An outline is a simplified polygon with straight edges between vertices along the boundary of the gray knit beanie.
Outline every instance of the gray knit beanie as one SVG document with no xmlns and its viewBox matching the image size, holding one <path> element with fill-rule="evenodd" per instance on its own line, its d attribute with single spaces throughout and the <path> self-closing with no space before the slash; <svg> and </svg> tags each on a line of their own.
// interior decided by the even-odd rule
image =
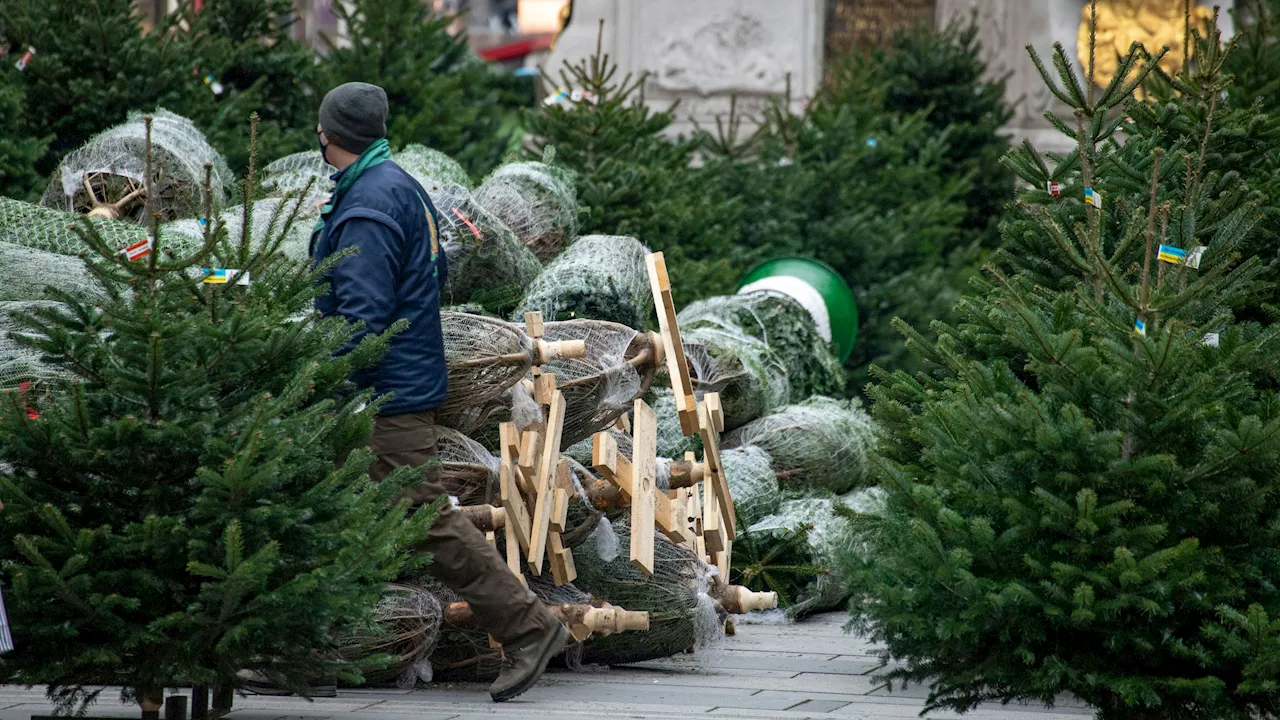
<svg viewBox="0 0 1280 720">
<path fill-rule="evenodd" d="M 386 136 L 386 120 L 388 113 L 388 103 L 385 91 L 376 85 L 359 82 L 350 82 L 332 89 L 323 99 L 319 113 L 319 123 L 331 142 L 348 151 L 360 155 L 376 141 Z"/>
</svg>

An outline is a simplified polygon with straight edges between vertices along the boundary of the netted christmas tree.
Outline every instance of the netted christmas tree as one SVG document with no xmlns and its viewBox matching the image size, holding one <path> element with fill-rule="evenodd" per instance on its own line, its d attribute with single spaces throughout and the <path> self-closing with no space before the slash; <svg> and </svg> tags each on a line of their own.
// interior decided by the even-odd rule
<svg viewBox="0 0 1280 720">
<path fill-rule="evenodd" d="M 232 238 L 214 221 L 196 252 L 173 254 L 153 215 L 151 252 L 122 254 L 91 223 L 82 225 L 88 271 L 100 289 L 95 297 L 61 290 L 51 294 L 64 307 L 21 312 L 15 319 L 27 335 L 20 340 L 62 373 L 39 394 L 9 393 L 0 404 L 0 498 L 0 557 L 17 650 L 5 656 L 3 681 L 47 685 L 50 696 L 64 711 L 97 697 L 103 685 L 122 685 L 127 698 L 154 712 L 167 686 L 237 686 L 240 669 L 260 670 L 302 693 L 309 679 L 331 673 L 356 681 L 361 664 L 333 660 L 334 637 L 364 624 L 383 587 L 405 564 L 401 552 L 424 533 L 430 510 L 405 522 L 405 505 L 393 502 L 413 471 L 373 486 L 365 474 L 373 456 L 365 449 L 379 404 L 346 380 L 353 369 L 376 363 L 391 335 L 370 336 L 349 354 L 333 356 L 354 331 L 343 321 L 307 317 L 324 271 L 280 256 L 280 239 L 260 247 L 246 225 L 243 237 Z"/>
<path fill-rule="evenodd" d="M 880 372 L 873 413 L 883 428 L 876 477 L 886 492 L 886 515 L 852 521 L 870 551 L 846 554 L 844 571 L 851 578 L 853 623 L 900 662 L 892 679 L 930 684 L 927 707 L 964 711 L 990 700 L 1052 703 L 1066 692 L 1088 701 L 1100 718 L 1250 718 L 1274 715 L 1280 707 L 1275 677 L 1280 539 L 1274 519 L 1280 508 L 1280 398 L 1275 393 L 1280 329 L 1234 320 L 1232 311 L 1253 304 L 1274 280 L 1249 248 L 1258 220 L 1258 209 L 1213 192 L 1226 178 L 1203 172 L 1204 137 L 1182 137 L 1166 150 L 1141 137 L 1112 143 L 1142 73 L 1131 51 L 1106 89 L 1081 84 L 1064 48 L 1056 45 L 1056 82 L 1034 51 L 1033 59 L 1053 94 L 1076 111 L 1055 123 L 1080 146 L 1057 161 L 1052 176 L 1030 146 L 1007 162 L 1030 187 L 1021 197 L 1021 223 L 1005 227 L 1005 241 L 1018 243 L 1004 267 L 993 267 L 960 307 L 962 322 L 937 326 L 936 342 L 901 324 L 909 346 L 929 362 L 930 373 Z M 1212 123 L 1227 78 L 1211 56 L 1197 51 L 1180 102 L 1198 107 Z M 1060 195 L 1047 191 L 1048 180 L 1060 182 Z"/>
<path fill-rule="evenodd" d="M 730 240 L 738 235 L 740 201 L 731 194 L 719 192 L 716 184 L 691 164 L 702 140 L 698 137 L 672 140 L 663 135 L 676 119 L 676 108 L 656 113 L 642 102 L 645 76 L 618 75 L 618 68 L 598 45 L 593 57 L 572 59 L 547 82 L 565 90 L 565 97 L 526 114 L 526 127 L 533 140 L 532 160 L 541 160 L 547 148 L 554 147 L 557 163 L 576 173 L 577 200 L 581 208 L 580 234 L 633 236 L 656 251 L 663 251 L 672 276 L 680 279 L 675 288 L 679 305 L 703 296 L 731 292 L 742 268 L 753 257 L 741 254 L 738 245 Z M 575 103 L 573 91 L 579 91 L 583 99 Z"/>
<path fill-rule="evenodd" d="M 333 5 L 334 11 L 347 26 L 345 42 L 329 48 L 324 67 L 333 86 L 350 81 L 366 81 L 385 88 L 392 111 L 388 119 L 388 133 L 394 147 L 416 142 L 457 159 L 473 177 L 479 177 L 492 168 L 512 148 L 512 125 L 515 109 L 532 102 L 532 89 L 528 79 L 521 79 L 480 60 L 469 48 L 466 34 L 450 35 L 453 16 L 432 11 L 431 4 L 398 0 L 357 0 Z"/>
</svg>

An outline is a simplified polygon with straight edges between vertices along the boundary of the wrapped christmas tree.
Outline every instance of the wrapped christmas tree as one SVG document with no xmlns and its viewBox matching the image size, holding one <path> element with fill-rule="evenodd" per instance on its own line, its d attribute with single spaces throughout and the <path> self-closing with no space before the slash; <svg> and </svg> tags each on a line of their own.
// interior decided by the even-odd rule
<svg viewBox="0 0 1280 720">
<path fill-rule="evenodd" d="M 891 678 L 931 684 L 926 707 L 964 711 L 986 701 L 1053 703 L 1068 692 L 1092 705 L 1099 718 L 1245 718 L 1272 715 L 1280 704 L 1273 659 L 1280 650 L 1280 593 L 1272 579 L 1280 570 L 1280 539 L 1273 521 L 1280 509 L 1280 398 L 1276 394 L 1280 327 L 1250 320 L 1247 312 L 1275 283 L 1252 248 L 1259 210 L 1231 190 L 1240 177 L 1206 171 L 1208 139 L 1241 131 L 1219 121 L 1216 110 L 1228 82 L 1216 35 L 1192 39 L 1197 51 L 1177 80 L 1180 100 L 1208 121 L 1164 149 L 1150 138 L 1130 136 L 1122 146 L 1111 141 L 1126 121 L 1120 110 L 1155 63 L 1132 50 L 1107 88 L 1082 85 L 1063 47 L 1054 47 L 1055 80 L 1034 50 L 1031 56 L 1053 94 L 1076 111 L 1055 123 L 1079 145 L 1050 171 L 1031 146 L 1005 160 L 1026 182 L 1019 224 L 1006 226 L 1006 241 L 1017 245 L 961 305 L 962 322 L 940 328 L 936 343 L 900 324 L 910 348 L 928 362 L 929 374 L 879 373 L 873 413 L 883 428 L 875 477 L 886 492 L 886 515 L 853 521 L 869 551 L 846 555 L 854 623 L 899 663 Z"/>
</svg>

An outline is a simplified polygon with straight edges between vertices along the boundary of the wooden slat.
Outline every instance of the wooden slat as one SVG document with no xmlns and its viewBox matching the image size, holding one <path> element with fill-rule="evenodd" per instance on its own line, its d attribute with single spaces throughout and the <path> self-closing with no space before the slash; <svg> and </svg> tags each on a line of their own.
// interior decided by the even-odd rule
<svg viewBox="0 0 1280 720">
<path fill-rule="evenodd" d="M 654 562 L 655 480 L 657 471 L 656 452 L 657 417 L 653 410 L 640 398 L 635 403 L 631 490 L 632 494 L 630 527 L 631 537 L 630 559 L 643 573 L 653 575 Z"/>
<path fill-rule="evenodd" d="M 530 541 L 531 520 L 525 500 L 518 487 L 516 477 L 518 471 L 511 450 L 519 444 L 515 440 L 518 434 L 514 423 L 502 423 L 499 428 L 500 436 L 500 503 L 507 513 L 506 531 L 521 548 L 527 548 Z"/>
<path fill-rule="evenodd" d="M 716 496 L 710 485 L 712 480 L 710 474 L 703 485 L 702 501 L 703 521 L 702 536 L 709 561 L 713 561 L 712 555 L 724 548 L 724 536 L 722 526 L 722 520 Z"/>
<path fill-rule="evenodd" d="M 700 430 L 704 448 L 704 457 L 707 467 L 708 478 L 712 480 L 712 487 L 719 508 L 726 539 L 736 539 L 736 524 L 735 507 L 721 463 L 718 444 L 719 440 L 709 408 L 709 403 L 705 400 L 698 406 Z M 713 393 L 707 396 L 715 399 L 712 401 L 718 405 L 718 397 Z"/>
<path fill-rule="evenodd" d="M 532 338 L 541 338 L 544 333 L 543 315 L 539 312 L 527 312 L 524 317 L 525 321 L 525 333 Z"/>
<path fill-rule="evenodd" d="M 698 418 L 692 382 L 687 359 L 684 353 L 668 275 L 663 254 L 659 252 L 646 256 L 646 263 L 666 359 L 682 430 L 686 436 L 698 434 Z"/>
<path fill-rule="evenodd" d="M 536 503 L 532 526 L 532 535 L 529 550 L 528 561 L 535 575 L 541 575 L 551 515 L 552 504 L 554 500 L 552 491 L 555 473 L 560 459 L 559 447 L 561 441 L 565 411 L 565 403 L 563 395 L 560 391 L 554 391 L 548 413 L 548 425 L 536 481 Z"/>
<path fill-rule="evenodd" d="M 606 432 L 596 434 L 593 440 L 593 466 L 603 479 L 617 487 L 624 501 L 634 505 L 633 489 L 634 465 L 630 460 L 618 454 L 616 440 Z M 681 520 L 682 506 L 663 493 L 654 491 L 654 510 L 653 521 L 673 543 L 680 544 L 686 542 L 689 536 Z"/>
<path fill-rule="evenodd" d="M 576 567 L 573 560 L 572 551 L 564 546 L 560 534 L 552 531 L 548 536 L 548 557 L 555 586 L 561 586 L 569 583 L 576 579 Z"/>
</svg>

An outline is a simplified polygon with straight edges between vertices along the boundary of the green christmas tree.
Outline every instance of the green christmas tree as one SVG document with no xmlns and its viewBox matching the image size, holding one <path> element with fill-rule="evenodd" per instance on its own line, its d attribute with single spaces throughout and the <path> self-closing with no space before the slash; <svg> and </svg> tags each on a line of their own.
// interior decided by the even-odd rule
<svg viewBox="0 0 1280 720">
<path fill-rule="evenodd" d="M 1231 202 L 1212 190 L 1229 179 L 1202 172 L 1203 139 L 1184 137 L 1167 149 L 1140 137 L 1112 143 L 1126 119 L 1120 109 L 1144 77 L 1131 52 L 1107 89 L 1083 88 L 1060 44 L 1053 55 L 1058 83 L 1031 53 L 1046 82 L 1076 113 L 1056 124 L 1080 146 L 1050 170 L 1032 148 L 1010 156 L 1009 165 L 1031 188 L 1021 194 L 1019 219 L 1003 229 L 1015 249 L 961 304 L 962 321 L 938 327 L 937 342 L 901 325 L 909 345 L 931 364 L 927 374 L 879 371 L 873 412 L 884 430 L 876 466 L 890 509 L 880 518 L 858 518 L 868 553 L 846 556 L 854 623 L 901 662 L 892 679 L 930 684 L 928 707 L 966 710 L 989 700 L 1053 703 L 1064 691 L 1086 700 L 1101 718 L 1246 718 L 1270 716 L 1280 708 L 1275 676 L 1280 598 L 1273 580 L 1280 569 L 1277 486 L 1280 469 L 1279 329 L 1234 319 L 1233 311 L 1249 305 L 1275 280 L 1249 248 L 1260 215 L 1250 202 Z M 1197 91 L 1182 98 L 1213 120 L 1213 101 L 1226 81 L 1209 57 L 1197 56 L 1183 82 Z"/>
<path fill-rule="evenodd" d="M 23 72 L 5 75 L 6 84 L 12 78 L 26 90 L 26 121 L 14 137 L 42 138 L 51 133 L 56 136 L 38 168 L 41 173 L 51 173 L 62 155 L 87 141 L 91 136 L 123 121 L 130 110 L 180 106 L 183 95 L 193 90 L 190 66 L 186 64 L 180 44 L 164 33 L 141 33 L 141 16 L 133 0 L 8 0 L 0 5 L 0 43 L 8 43 L 13 49 L 32 47 L 37 52 Z"/>
<path fill-rule="evenodd" d="M 27 200 L 37 198 L 43 189 L 43 178 L 36 171 L 36 164 L 45 153 L 49 142 L 48 137 L 26 135 L 26 104 L 25 93 L 22 87 L 6 78 L 5 84 L 0 85 L 0 116 L 7 119 L 5 127 L 0 130 L 0 196 Z M 0 78 L 16 71 L 11 68 L 0 68 Z"/>
<path fill-rule="evenodd" d="M 103 291 L 97 301 L 50 289 L 62 308 L 18 318 L 35 334 L 26 341 L 76 379 L 10 396 L 0 406 L 0 454 L 7 462 L 0 476 L 0 559 L 16 648 L 2 664 L 3 681 L 45 685 L 63 710 L 96 697 L 90 686 L 124 685 L 126 697 L 153 709 L 167 686 L 236 686 L 240 669 L 266 671 L 302 693 L 309 679 L 329 673 L 358 680 L 359 664 L 337 662 L 329 652 L 334 632 L 361 622 L 404 561 L 399 550 L 423 535 L 431 509 L 406 522 L 405 504 L 392 502 L 413 471 L 374 486 L 365 475 L 372 456 L 365 448 L 379 403 L 351 390 L 347 375 L 376 361 L 391 335 L 369 336 L 351 353 L 332 357 L 353 332 L 342 320 L 318 320 L 309 315 L 320 274 L 278 253 L 292 219 L 283 213 L 273 218 L 269 242 L 253 244 L 249 209 L 241 237 L 228 239 L 222 221 L 212 220 L 203 247 L 188 257 L 171 254 L 155 222 L 153 252 L 134 261 L 85 224 L 86 264 Z M 200 282 L 206 265 L 238 270 L 226 285 Z"/>
<path fill-rule="evenodd" d="M 352 81 L 371 82 L 385 88 L 392 111 L 389 120 L 389 137 L 399 146 L 415 143 L 440 151 L 458 160 L 475 179 L 483 176 L 511 150 L 514 139 L 512 122 L 517 109 L 532 102 L 531 84 L 480 60 L 468 47 L 466 34 L 450 35 L 448 29 L 455 17 L 434 12 L 427 3 L 398 0 L 358 0 L 334 4 L 334 10 L 346 25 L 348 45 L 332 45 L 324 65 L 331 85 Z"/>
<path fill-rule="evenodd" d="M 577 193 L 583 214 L 579 234 L 632 235 L 655 251 L 663 251 L 673 276 L 680 279 L 674 287 L 680 304 L 706 296 L 731 292 L 744 266 L 755 253 L 745 253 L 738 239 L 742 200 L 719 190 L 710 173 L 692 167 L 694 158 L 705 138 L 700 134 L 691 138 L 670 138 L 665 135 L 676 117 L 676 107 L 656 113 L 643 103 L 644 76 L 618 76 L 618 68 L 602 50 L 598 41 L 594 56 L 569 63 L 559 71 L 559 79 L 547 81 L 565 92 L 559 100 L 526 114 L 526 127 L 535 146 L 529 157 L 539 159 L 547 147 L 555 147 L 556 161 L 577 173 Z M 583 92 L 582 101 L 573 101 L 573 91 Z"/>
<path fill-rule="evenodd" d="M 321 74 L 314 51 L 291 36 L 293 4 L 290 0 L 207 0 L 199 11 L 189 0 L 167 17 L 161 32 L 172 34 L 182 47 L 185 64 L 200 89 L 185 96 L 185 104 L 169 108 L 195 121 L 236 172 L 244 172 L 248 161 L 242 118 L 254 111 L 262 118 L 258 133 L 258 155 L 269 160 L 315 147 L 315 119 L 320 97 L 316 89 Z"/>
</svg>

